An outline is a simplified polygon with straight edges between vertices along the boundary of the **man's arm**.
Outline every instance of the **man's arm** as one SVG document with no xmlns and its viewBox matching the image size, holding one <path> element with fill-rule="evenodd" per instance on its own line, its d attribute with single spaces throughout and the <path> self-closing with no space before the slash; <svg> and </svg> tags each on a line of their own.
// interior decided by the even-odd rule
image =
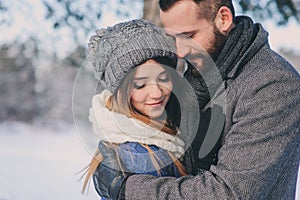
<svg viewBox="0 0 300 200">
<path fill-rule="evenodd" d="M 300 149 L 299 145 L 300 137 L 300 91 L 299 78 L 283 70 L 268 72 L 266 68 L 262 73 L 248 74 L 249 78 L 244 87 L 236 86 L 236 90 L 229 85 L 228 90 L 235 94 L 230 100 L 228 108 L 226 112 L 232 112 L 227 116 L 226 121 L 231 125 L 227 125 L 221 148 L 218 154 L 218 161 L 217 165 L 212 165 L 210 169 L 196 176 L 186 176 L 178 178 L 168 177 L 157 178 L 152 176 L 144 175 L 133 175 L 128 177 L 123 183 L 121 188 L 114 189 L 109 181 L 104 180 L 102 175 L 98 172 L 98 178 L 102 180 L 103 184 L 101 189 L 106 188 L 113 194 L 121 199 L 197 199 L 201 198 L 206 199 L 294 199 L 298 167 L 300 158 Z M 270 74 L 277 75 L 273 78 L 269 78 Z"/>
<path fill-rule="evenodd" d="M 196 199 L 200 198 L 209 199 L 252 199 L 279 198 L 280 196 L 289 199 L 293 197 L 291 190 L 295 189 L 299 160 L 300 98 L 299 96 L 300 92 L 299 79 L 286 74 L 281 71 L 277 71 L 278 76 L 274 79 L 268 78 L 269 72 L 256 75 L 243 90 L 239 90 L 234 101 L 235 109 L 232 109 L 231 122 L 231 127 L 224 137 L 222 146 L 219 152 L 217 165 L 211 167 L 209 171 L 197 176 L 190 176 L 178 178 L 156 178 L 151 176 L 139 175 L 133 175 L 128 178 L 125 185 L 125 197 L 129 199 Z"/>
</svg>

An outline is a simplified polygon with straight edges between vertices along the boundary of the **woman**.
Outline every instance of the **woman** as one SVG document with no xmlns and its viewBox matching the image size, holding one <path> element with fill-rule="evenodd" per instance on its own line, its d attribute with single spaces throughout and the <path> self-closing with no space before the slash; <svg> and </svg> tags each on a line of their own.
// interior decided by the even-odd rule
<svg viewBox="0 0 300 200">
<path fill-rule="evenodd" d="M 172 92 L 175 86 L 171 80 L 180 76 L 169 67 L 176 68 L 177 59 L 174 53 L 174 46 L 167 36 L 158 28 L 152 24 L 143 20 L 134 20 L 120 23 L 112 27 L 98 31 L 96 36 L 91 37 L 89 48 L 89 56 L 95 69 L 96 76 L 105 88 L 99 95 L 95 95 L 92 101 L 92 106 L 89 119 L 93 124 L 94 131 L 100 136 L 101 145 L 105 144 L 113 148 L 117 155 L 119 168 L 131 173 L 150 174 L 157 176 L 174 176 L 178 177 L 187 174 L 179 159 L 184 154 L 184 143 L 180 138 L 180 132 L 177 128 L 180 122 L 179 105 L 178 100 Z M 83 191 L 84 191 L 89 179 L 95 172 L 103 158 L 98 149 L 87 170 Z M 94 179 L 95 187 L 97 191 L 97 180 Z"/>
</svg>

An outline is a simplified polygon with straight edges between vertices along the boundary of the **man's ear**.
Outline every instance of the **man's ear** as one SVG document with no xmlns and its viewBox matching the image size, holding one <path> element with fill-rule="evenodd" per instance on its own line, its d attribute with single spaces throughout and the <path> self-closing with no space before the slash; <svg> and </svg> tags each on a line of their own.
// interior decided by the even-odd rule
<svg viewBox="0 0 300 200">
<path fill-rule="evenodd" d="M 233 21 L 233 16 L 230 9 L 227 7 L 225 6 L 221 6 L 223 7 L 220 7 L 216 16 L 215 21 L 216 26 L 221 33 L 225 35 L 227 35 L 233 26 L 234 26 Z"/>
</svg>

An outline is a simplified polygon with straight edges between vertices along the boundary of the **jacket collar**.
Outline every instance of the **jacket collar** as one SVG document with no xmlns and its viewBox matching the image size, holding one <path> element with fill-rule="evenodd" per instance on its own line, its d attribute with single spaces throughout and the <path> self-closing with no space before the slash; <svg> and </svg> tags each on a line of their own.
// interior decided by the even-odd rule
<svg viewBox="0 0 300 200">
<path fill-rule="evenodd" d="M 246 16 L 237 16 L 236 19 L 236 26 L 231 30 L 223 48 L 216 61 L 216 64 L 219 69 L 223 79 L 231 79 L 237 76 L 239 72 L 244 66 L 264 45 L 268 44 L 268 31 L 264 30 L 261 24 L 257 23 L 253 23 L 252 19 Z"/>
</svg>

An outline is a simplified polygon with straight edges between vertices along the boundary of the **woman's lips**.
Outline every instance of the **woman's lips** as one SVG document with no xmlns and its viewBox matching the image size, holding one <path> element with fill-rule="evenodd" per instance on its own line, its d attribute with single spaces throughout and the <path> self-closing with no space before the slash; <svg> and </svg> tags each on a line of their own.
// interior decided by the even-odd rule
<svg viewBox="0 0 300 200">
<path fill-rule="evenodd" d="M 155 108 L 158 107 L 162 106 L 163 102 L 163 100 L 162 100 L 158 102 L 148 103 L 145 104 L 147 105 Z"/>
</svg>

